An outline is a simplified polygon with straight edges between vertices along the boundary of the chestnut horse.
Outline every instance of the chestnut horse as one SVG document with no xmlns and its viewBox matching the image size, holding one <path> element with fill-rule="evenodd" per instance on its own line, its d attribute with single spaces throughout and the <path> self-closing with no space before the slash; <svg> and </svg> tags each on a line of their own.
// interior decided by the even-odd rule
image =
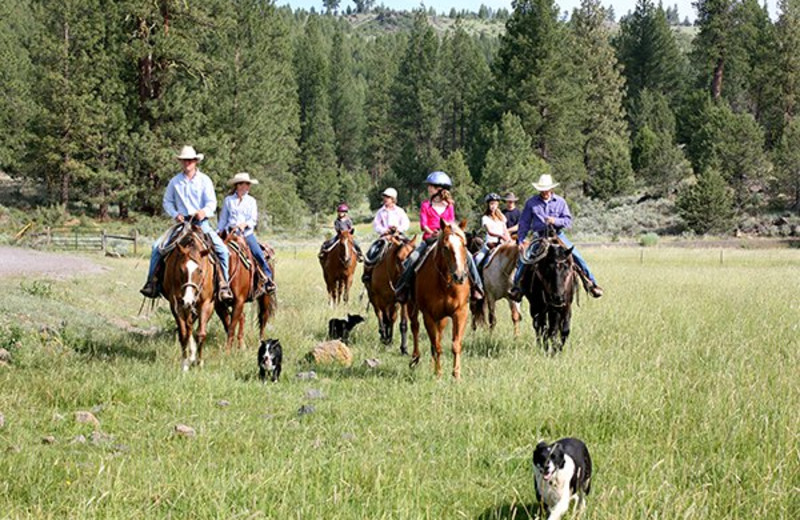
<svg viewBox="0 0 800 520">
<path fill-rule="evenodd" d="M 433 250 L 423 261 L 416 274 L 413 287 L 414 293 L 409 302 L 409 309 L 414 347 L 410 367 L 416 366 L 420 361 L 418 312 L 422 313 L 425 326 L 430 340 L 435 374 L 441 376 L 442 335 L 449 317 L 452 321 L 452 351 L 454 356 L 453 377 L 460 379 L 462 340 L 467 322 L 469 311 L 468 305 L 471 287 L 468 278 L 468 271 L 466 238 L 462 228 L 466 225 L 464 220 L 460 225 L 441 221 L 441 228 Z"/>
<path fill-rule="evenodd" d="M 515 336 L 519 336 L 519 323 L 521 319 L 520 304 L 509 299 L 507 295 L 508 291 L 513 285 L 513 277 L 519 256 L 518 247 L 515 242 L 509 242 L 497 246 L 489 263 L 484 268 L 482 274 L 485 298 L 476 302 L 471 303 L 473 317 L 471 329 L 475 330 L 479 324 L 485 325 L 487 313 L 489 329 L 493 330 L 496 324 L 496 302 L 504 298 L 509 301 Z"/>
<path fill-rule="evenodd" d="M 577 291 L 577 274 L 572 253 L 573 247 L 567 248 L 556 236 L 542 237 L 533 266 L 527 266 L 521 283 L 524 295 L 529 300 L 530 312 L 537 339 L 546 351 L 561 352 L 570 332 L 571 305 Z"/>
<path fill-rule="evenodd" d="M 226 346 L 226 353 L 230 353 L 234 338 L 236 335 L 239 350 L 245 347 L 244 341 L 245 317 L 244 309 L 246 303 L 254 298 L 254 281 L 262 282 L 256 274 L 258 267 L 245 240 L 240 233 L 229 233 L 225 240 L 230 252 L 229 271 L 229 284 L 234 296 L 233 304 L 227 305 L 217 302 L 215 306 L 218 315 L 223 323 L 227 335 Z M 256 291 L 259 310 L 258 316 L 259 324 L 259 339 L 263 339 L 266 323 L 275 313 L 277 302 L 274 294 Z M 249 267 L 240 259 L 239 250 L 247 260 Z M 274 263 L 269 257 L 270 266 L 274 275 Z"/>
<path fill-rule="evenodd" d="M 336 244 L 329 250 L 324 252 L 320 260 L 331 305 L 338 304 L 343 301 L 347 304 L 349 297 L 349 291 L 352 283 L 357 262 L 357 257 L 352 235 L 349 231 L 345 230 L 338 233 Z"/>
<path fill-rule="evenodd" d="M 202 366 L 202 351 L 207 333 L 207 325 L 213 311 L 215 290 L 214 277 L 214 268 L 209 257 L 210 249 L 202 237 L 202 232 L 199 227 L 186 224 L 180 229 L 176 247 L 166 256 L 162 286 L 163 294 L 168 301 L 177 325 L 182 352 L 182 369 L 187 372 L 192 364 Z M 193 332 L 195 319 L 197 319 L 196 341 Z"/>
<path fill-rule="evenodd" d="M 408 312 L 407 305 L 397 303 L 395 297 L 395 286 L 403 271 L 403 263 L 410 253 L 414 250 L 416 237 L 410 240 L 406 239 L 400 233 L 388 237 L 389 243 L 383 257 L 374 267 L 370 281 L 366 286 L 370 302 L 375 312 L 378 322 L 381 341 L 385 346 L 392 343 L 394 324 L 397 318 L 399 304 L 401 320 L 400 324 L 401 342 L 400 350 L 403 355 L 407 354 L 407 342 Z"/>
</svg>

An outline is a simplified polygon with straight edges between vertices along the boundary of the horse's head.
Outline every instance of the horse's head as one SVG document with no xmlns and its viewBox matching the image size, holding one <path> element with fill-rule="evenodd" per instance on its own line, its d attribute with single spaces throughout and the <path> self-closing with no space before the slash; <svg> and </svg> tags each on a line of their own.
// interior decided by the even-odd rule
<svg viewBox="0 0 800 520">
<path fill-rule="evenodd" d="M 537 263 L 537 275 L 542 283 L 546 301 L 554 307 L 563 307 L 571 301 L 575 273 L 574 268 L 574 260 L 572 254 L 574 247 L 565 248 L 559 240 L 550 240 L 544 258 Z"/>
<path fill-rule="evenodd" d="M 400 236 L 392 236 L 390 239 L 391 243 L 394 244 L 394 248 L 392 248 L 396 265 L 400 268 L 407 258 L 415 249 L 417 236 L 415 234 L 410 240 L 401 238 Z"/>
<path fill-rule="evenodd" d="M 454 282 L 459 285 L 464 283 L 467 279 L 468 273 L 467 255 L 469 254 L 466 246 L 467 242 L 465 232 L 461 229 L 466 226 L 466 221 L 462 221 L 461 226 L 440 220 L 440 232 L 438 240 L 438 247 L 448 265 L 449 272 Z"/>
<path fill-rule="evenodd" d="M 352 233 L 348 230 L 342 230 L 337 233 L 337 238 L 339 242 L 343 247 L 343 255 L 342 259 L 345 264 L 349 263 L 354 247 L 354 241 Z"/>
<path fill-rule="evenodd" d="M 173 274 L 178 276 L 181 282 L 182 304 L 186 309 L 194 305 L 202 289 L 207 270 L 211 268 L 208 264 L 208 258 L 209 250 L 194 233 L 190 233 L 179 242 L 176 248 L 178 272 Z"/>
</svg>

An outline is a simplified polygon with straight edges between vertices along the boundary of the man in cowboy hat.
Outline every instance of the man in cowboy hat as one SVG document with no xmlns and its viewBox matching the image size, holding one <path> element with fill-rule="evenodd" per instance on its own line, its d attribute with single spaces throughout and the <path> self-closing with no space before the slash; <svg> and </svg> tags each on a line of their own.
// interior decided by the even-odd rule
<svg viewBox="0 0 800 520">
<path fill-rule="evenodd" d="M 521 216 L 517 241 L 521 253 L 525 254 L 524 242 L 528 232 L 532 231 L 535 238 L 544 236 L 549 225 L 556 229 L 559 238 L 567 248 L 574 246 L 564 235 L 563 230 L 571 227 L 572 217 L 566 201 L 561 197 L 553 193 L 553 189 L 560 184 L 553 182 L 552 176 L 544 173 L 533 186 L 540 193 L 527 200 Z M 573 248 L 572 255 L 576 263 L 585 288 L 593 297 L 598 298 L 603 295 L 603 290 L 597 283 L 587 264 L 577 249 Z M 524 264 L 520 258 L 515 274 L 513 286 L 509 291 L 508 295 L 513 301 L 521 302 L 522 294 L 519 286 Z M 534 241 L 531 245 L 533 249 L 538 246 L 538 242 Z"/>
<path fill-rule="evenodd" d="M 520 209 L 516 207 L 517 200 L 519 200 L 513 192 L 508 192 L 503 199 L 505 203 L 505 208 L 502 212 L 506 218 L 506 224 L 508 232 L 515 238 L 518 232 L 519 222 L 521 215 Z"/>
<path fill-rule="evenodd" d="M 227 181 L 228 186 L 233 186 L 233 191 L 223 201 L 218 222 L 218 233 L 237 231 L 241 233 L 250 250 L 253 257 L 261 268 L 266 278 L 263 289 L 268 293 L 274 293 L 276 289 L 272 272 L 265 257 L 254 231 L 258 221 L 257 200 L 249 194 L 250 187 L 259 183 L 259 181 L 250 177 L 249 173 L 239 172 Z"/>
<path fill-rule="evenodd" d="M 377 261 L 382 255 L 388 244 L 388 237 L 396 233 L 402 235 L 410 228 L 410 221 L 404 209 L 396 204 L 398 195 L 397 191 L 393 188 L 389 187 L 382 192 L 383 205 L 378 211 L 373 221 L 373 228 L 379 237 L 369 248 L 365 257 L 362 281 L 365 284 L 369 283 L 372 273 L 372 269 Z"/>
<path fill-rule="evenodd" d="M 222 302 L 233 300 L 233 295 L 228 285 L 228 271 L 229 253 L 226 246 L 208 222 L 208 217 L 215 214 L 217 206 L 216 194 L 211 179 L 197 168 L 198 162 L 203 160 L 204 155 L 197 153 L 193 147 L 186 145 L 176 157 L 182 163 L 182 172 L 174 176 L 170 181 L 163 197 L 162 206 L 166 213 L 179 224 L 188 219 L 200 226 L 201 230 L 211 238 L 223 276 L 220 284 L 218 297 Z M 156 270 L 161 260 L 160 246 L 163 236 L 153 244 L 147 282 L 140 291 L 147 298 L 158 298 Z"/>
</svg>

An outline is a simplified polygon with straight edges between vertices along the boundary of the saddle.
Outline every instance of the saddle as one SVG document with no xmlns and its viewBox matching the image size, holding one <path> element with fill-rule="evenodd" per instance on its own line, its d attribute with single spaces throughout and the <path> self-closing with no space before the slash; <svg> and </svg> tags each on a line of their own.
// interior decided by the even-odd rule
<svg viewBox="0 0 800 520">
<path fill-rule="evenodd" d="M 489 245 L 490 251 L 483 261 L 481 265 L 477 267 L 482 270 L 487 268 L 495 257 L 500 248 L 501 243 L 497 242 Z"/>
<path fill-rule="evenodd" d="M 326 254 L 329 253 L 339 244 L 340 240 L 337 235 L 337 237 L 329 246 L 322 249 L 322 253 Z"/>
<path fill-rule="evenodd" d="M 419 259 L 414 267 L 414 274 L 418 273 L 419 270 L 426 260 L 436 248 L 439 242 L 435 242 L 430 245 Z"/>
</svg>

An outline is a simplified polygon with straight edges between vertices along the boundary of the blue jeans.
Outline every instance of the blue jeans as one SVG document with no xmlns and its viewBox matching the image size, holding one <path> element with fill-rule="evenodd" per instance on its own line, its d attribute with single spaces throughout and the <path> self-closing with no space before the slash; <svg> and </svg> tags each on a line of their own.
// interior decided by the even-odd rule
<svg viewBox="0 0 800 520">
<path fill-rule="evenodd" d="M 226 282 L 229 281 L 229 252 L 227 247 L 222 240 L 212 228 L 208 222 L 207 218 L 200 223 L 200 227 L 202 231 L 210 236 Z M 148 281 L 154 277 L 156 269 L 162 258 L 159 249 L 162 236 L 153 243 L 148 274 Z M 169 240 L 169 236 L 165 239 Z"/>
<path fill-rule="evenodd" d="M 573 248 L 572 255 L 579 268 L 594 284 L 597 284 L 596 280 L 584 259 L 576 248 Z M 514 276 L 513 283 L 514 287 L 519 287 L 519 283 L 522 275 L 524 265 L 521 257 L 517 263 L 517 267 Z M 573 243 L 565 236 L 563 232 L 559 232 L 558 237 L 567 248 L 573 247 Z M 534 242 L 530 247 L 536 248 L 539 244 L 539 242 Z"/>
<path fill-rule="evenodd" d="M 261 247 L 254 233 L 250 233 L 244 237 L 248 245 L 253 256 L 269 279 L 273 279 L 273 275 L 264 255 Z"/>
</svg>

